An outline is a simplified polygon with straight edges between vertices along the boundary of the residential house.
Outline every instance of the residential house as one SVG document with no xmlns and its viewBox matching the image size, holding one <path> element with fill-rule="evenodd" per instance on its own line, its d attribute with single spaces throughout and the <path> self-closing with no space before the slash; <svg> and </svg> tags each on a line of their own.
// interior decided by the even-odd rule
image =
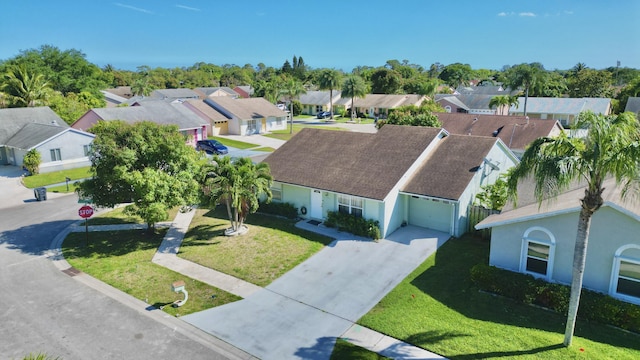
<svg viewBox="0 0 640 360">
<path fill-rule="evenodd" d="M 224 96 L 228 96 L 234 98 L 240 97 L 240 94 L 235 91 L 235 90 L 228 87 L 199 87 L 192 90 L 199 95 L 199 98 L 203 100 L 207 98 L 217 97 Z"/>
<path fill-rule="evenodd" d="M 572 267 L 578 220 L 581 207 L 580 199 L 584 196 L 584 187 L 578 186 L 554 199 L 548 200 L 541 205 L 526 195 L 532 193 L 532 184 L 527 184 L 520 189 L 519 194 L 523 195 L 524 201 L 519 197 L 519 206 L 489 217 L 476 225 L 477 229 L 491 228 L 491 245 L 489 261 L 490 265 L 516 272 L 524 273 L 555 283 L 570 284 L 572 280 Z M 640 222 L 640 200 L 632 198 L 623 202 L 620 197 L 622 187 L 616 185 L 612 178 L 604 182 L 603 206 L 592 216 L 583 282 L 584 288 L 600 292 L 631 303 L 640 304 Z"/>
<path fill-rule="evenodd" d="M 332 103 L 331 100 L 330 91 L 308 91 L 304 94 L 300 95 L 298 99 L 302 106 L 302 114 L 315 115 L 324 111 L 330 111 L 331 104 L 333 104 L 333 114 L 340 114 L 346 109 L 351 107 L 351 98 L 341 98 L 341 91 L 334 89 Z"/>
<path fill-rule="evenodd" d="M 575 121 L 576 116 L 581 112 L 589 110 L 597 114 L 610 115 L 612 110 L 611 105 L 611 99 L 607 98 L 562 98 L 540 97 L 529 97 L 527 101 L 527 115 L 531 118 L 559 120 L 563 126 L 567 127 L 572 125 Z M 510 114 L 524 116 L 524 111 L 525 97 L 518 97 L 519 104 L 511 107 L 509 111 Z"/>
<path fill-rule="evenodd" d="M 377 117 L 386 118 L 389 109 L 393 109 L 401 106 L 410 105 L 420 106 L 427 98 L 425 95 L 408 94 L 404 95 L 396 94 L 369 94 L 362 98 L 355 98 L 354 101 L 353 107 L 355 107 L 358 114 L 363 114 L 368 117 Z"/>
<path fill-rule="evenodd" d="M 272 189 L 274 200 L 291 203 L 300 210 L 302 218 L 323 221 L 329 211 L 339 211 L 379 221 L 382 236 L 385 237 L 404 224 L 410 224 L 445 232 L 453 236 L 459 236 L 467 230 L 467 211 L 480 187 L 494 182 L 498 177 L 519 161 L 499 138 L 451 135 L 445 129 L 391 125 L 386 125 L 375 133 L 345 132 L 308 128 L 304 129 L 263 160 L 269 164 L 274 181 Z"/>
<path fill-rule="evenodd" d="M 160 100 L 169 101 L 169 102 L 182 100 L 193 99 L 199 99 L 200 95 L 193 90 L 185 88 L 181 88 L 177 89 L 160 89 L 152 91 L 149 97 L 154 100 Z"/>
<path fill-rule="evenodd" d="M 476 114 L 495 115 L 497 109 L 493 109 L 488 106 L 492 98 L 497 95 L 492 95 L 469 93 L 463 93 L 461 94 L 438 94 L 434 97 L 435 101 L 443 107 L 447 113 L 463 113 Z"/>
<path fill-rule="evenodd" d="M 521 157 L 526 147 L 536 139 L 542 137 L 554 137 L 559 135 L 564 132 L 562 125 L 557 121 L 553 121 L 537 119 L 528 119 L 522 116 L 481 115 L 476 114 L 450 113 L 435 113 L 442 125 L 450 134 L 498 137 L 519 157 Z"/>
<path fill-rule="evenodd" d="M 90 165 L 88 154 L 94 135 L 70 128 L 63 120 L 48 107 L 31 107 L 23 108 L 0 109 L 0 164 L 22 166 L 25 154 L 34 148 L 41 154 L 41 161 L 40 172 L 44 173 L 59 170 L 86 166 Z"/>
<path fill-rule="evenodd" d="M 249 98 L 253 96 L 255 91 L 255 88 L 249 85 L 245 85 L 247 86 L 237 86 L 232 90 L 238 94 L 238 97 L 245 98 Z"/>
<path fill-rule="evenodd" d="M 638 118 L 640 119 L 640 97 L 629 97 L 627 101 L 627 103 L 625 107 L 625 112 L 631 112 L 635 113 Z"/>
<path fill-rule="evenodd" d="M 131 87 L 127 86 L 121 86 L 111 89 L 101 90 L 101 92 L 104 96 L 106 103 L 106 107 L 116 107 L 124 103 L 126 104 L 133 96 L 131 91 Z"/>
<path fill-rule="evenodd" d="M 245 99 L 241 98 L 236 99 L 228 96 L 219 96 L 205 99 L 204 102 L 228 118 L 228 133 L 234 135 L 248 135 L 286 129 L 288 114 L 263 98 L 249 98 Z"/>
<path fill-rule="evenodd" d="M 208 135 L 215 136 L 228 134 L 228 118 L 201 100 L 190 99 L 182 102 L 183 105 L 192 111 L 201 118 L 209 122 L 210 126 L 208 127 L 209 131 Z"/>
<path fill-rule="evenodd" d="M 206 134 L 210 132 L 207 129 L 210 125 L 209 121 L 201 118 L 180 102 L 175 102 L 169 103 L 165 101 L 156 100 L 154 101 L 144 101 L 133 106 L 112 108 L 95 108 L 88 111 L 70 126 L 76 129 L 87 130 L 99 121 L 104 121 L 121 120 L 128 123 L 134 123 L 144 121 L 150 121 L 162 125 L 174 125 L 178 126 L 180 132 L 185 136 L 187 143 L 195 146 L 195 142 L 206 138 Z"/>
</svg>

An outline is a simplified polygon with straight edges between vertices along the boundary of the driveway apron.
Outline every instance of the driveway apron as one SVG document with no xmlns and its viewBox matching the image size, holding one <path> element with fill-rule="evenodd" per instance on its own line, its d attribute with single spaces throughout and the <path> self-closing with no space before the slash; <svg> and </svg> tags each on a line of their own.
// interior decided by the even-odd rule
<svg viewBox="0 0 640 360">
<path fill-rule="evenodd" d="M 262 359 L 329 359 L 336 339 L 344 334 L 354 322 L 366 313 L 449 238 L 448 234 L 417 227 L 405 226 L 379 242 L 355 238 L 344 233 L 338 233 L 339 238 L 306 261 L 284 275 L 265 288 L 241 301 L 181 317 L 186 321 Z"/>
</svg>

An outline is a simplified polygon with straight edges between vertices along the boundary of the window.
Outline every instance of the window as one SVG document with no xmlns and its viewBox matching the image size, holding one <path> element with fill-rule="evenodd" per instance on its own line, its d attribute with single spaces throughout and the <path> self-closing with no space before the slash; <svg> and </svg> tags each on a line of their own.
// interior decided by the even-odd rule
<svg viewBox="0 0 640 360">
<path fill-rule="evenodd" d="M 250 134 L 257 133 L 257 120 L 253 119 L 247 122 L 248 125 L 247 130 L 247 134 Z"/>
<path fill-rule="evenodd" d="M 551 280 L 552 274 L 555 245 L 555 238 L 551 232 L 544 228 L 535 226 L 526 230 L 522 239 L 522 248 L 520 264 L 520 272 L 530 274 L 536 277 L 541 277 L 547 280 Z"/>
<path fill-rule="evenodd" d="M 85 156 L 89 156 L 91 151 L 91 145 L 83 145 L 84 155 Z"/>
<path fill-rule="evenodd" d="M 543 244 L 537 243 L 529 240 L 528 245 L 526 267 L 526 272 L 532 272 L 543 275 L 547 276 L 547 270 L 549 258 L 550 246 Z"/>
<path fill-rule="evenodd" d="M 610 295 L 635 304 L 640 304 L 640 245 L 630 244 L 620 247 L 616 252 L 614 258 L 609 290 Z"/>
<path fill-rule="evenodd" d="M 444 108 L 447 113 L 451 113 L 452 108 L 450 108 L 452 107 L 448 105 L 444 107 Z"/>
<path fill-rule="evenodd" d="M 636 262 L 631 260 L 621 260 L 620 261 L 616 291 L 619 294 L 621 294 L 640 298 L 640 262 Z"/>
<path fill-rule="evenodd" d="M 280 187 L 279 186 L 277 187 L 271 187 L 272 199 L 281 201 L 282 199 L 282 191 Z"/>
<path fill-rule="evenodd" d="M 55 149 L 50 149 L 51 161 L 58 161 L 62 160 L 61 157 L 61 153 L 59 148 Z"/>
<path fill-rule="evenodd" d="M 276 125 L 281 126 L 283 122 L 283 118 L 281 117 L 276 117 Z"/>
<path fill-rule="evenodd" d="M 340 213 L 349 214 L 353 215 L 357 217 L 363 217 L 363 199 L 349 196 L 347 195 L 338 195 L 338 210 Z"/>
<path fill-rule="evenodd" d="M 316 113 L 322 112 L 323 110 L 323 106 L 321 105 L 316 105 L 315 109 L 316 111 Z"/>
</svg>

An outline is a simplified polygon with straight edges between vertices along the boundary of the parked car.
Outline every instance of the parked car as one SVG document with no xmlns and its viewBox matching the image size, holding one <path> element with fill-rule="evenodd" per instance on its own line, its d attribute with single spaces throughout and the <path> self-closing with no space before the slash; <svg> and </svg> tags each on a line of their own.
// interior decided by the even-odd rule
<svg viewBox="0 0 640 360">
<path fill-rule="evenodd" d="M 326 119 L 331 117 L 331 113 L 327 111 L 322 111 L 317 114 L 317 118 L 320 119 Z"/>
<path fill-rule="evenodd" d="M 209 139 L 197 141 L 196 148 L 197 151 L 204 151 L 208 154 L 213 154 L 222 155 L 228 153 L 228 148 L 216 140 Z"/>
<path fill-rule="evenodd" d="M 280 103 L 276 105 L 280 110 L 284 111 L 288 111 L 288 110 L 285 104 Z"/>
</svg>

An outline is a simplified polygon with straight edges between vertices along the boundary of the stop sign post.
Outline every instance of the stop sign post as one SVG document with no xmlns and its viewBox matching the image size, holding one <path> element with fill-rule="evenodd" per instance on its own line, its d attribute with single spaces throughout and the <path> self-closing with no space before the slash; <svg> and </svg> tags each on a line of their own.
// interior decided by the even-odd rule
<svg viewBox="0 0 640 360">
<path fill-rule="evenodd" d="M 93 216 L 94 211 L 92 207 L 87 205 L 83 205 L 78 211 L 79 216 L 85 219 L 86 240 L 86 246 L 88 246 L 88 224 L 87 222 L 89 217 Z"/>
</svg>

